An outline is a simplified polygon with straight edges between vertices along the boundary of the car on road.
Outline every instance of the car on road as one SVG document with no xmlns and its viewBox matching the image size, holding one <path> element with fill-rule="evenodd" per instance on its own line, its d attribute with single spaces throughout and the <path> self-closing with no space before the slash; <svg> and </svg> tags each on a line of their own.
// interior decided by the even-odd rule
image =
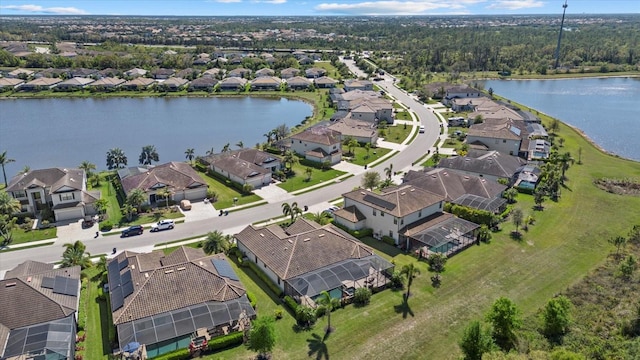
<svg viewBox="0 0 640 360">
<path fill-rule="evenodd" d="M 126 237 L 134 235 L 140 235 L 142 234 L 144 229 L 141 225 L 133 225 L 128 228 L 124 229 L 121 233 L 121 237 Z"/>
<path fill-rule="evenodd" d="M 422 124 L 419 128 L 419 133 L 425 133 L 425 128 Z"/>
<path fill-rule="evenodd" d="M 160 220 L 160 221 L 156 223 L 151 226 L 151 232 L 156 232 L 162 230 L 169 230 L 174 228 L 175 224 L 173 220 Z"/>
</svg>

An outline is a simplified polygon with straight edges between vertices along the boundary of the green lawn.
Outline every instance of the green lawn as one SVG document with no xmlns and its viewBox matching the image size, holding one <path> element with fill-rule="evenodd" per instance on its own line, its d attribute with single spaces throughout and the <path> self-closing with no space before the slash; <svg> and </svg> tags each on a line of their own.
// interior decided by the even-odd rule
<svg viewBox="0 0 640 360">
<path fill-rule="evenodd" d="M 312 171 L 311 179 L 307 181 L 308 176 L 305 172 L 307 167 L 298 163 L 293 166 L 293 171 L 295 172 L 295 176 L 289 178 L 284 182 L 278 184 L 277 186 L 289 192 L 299 190 L 328 181 L 330 181 L 344 174 L 344 172 L 332 169 L 323 170 L 311 167 Z"/>
<path fill-rule="evenodd" d="M 458 136 L 452 135 L 457 131 L 461 131 L 466 134 L 467 130 L 466 129 L 459 127 L 450 127 L 446 129 L 448 129 L 448 133 L 449 137 L 447 139 L 441 147 L 446 148 L 459 148 L 464 142 L 459 140 Z"/>
<path fill-rule="evenodd" d="M 13 239 L 12 243 L 13 245 L 26 243 L 34 241 L 49 239 L 54 239 L 57 235 L 57 227 L 52 227 L 47 229 L 42 229 L 32 230 L 26 231 L 20 228 L 16 228 L 12 230 Z"/>
<path fill-rule="evenodd" d="M 368 154 L 364 147 L 359 146 L 353 149 L 355 154 L 356 155 L 352 156 L 348 153 L 348 157 L 352 159 L 349 161 L 355 164 L 363 166 L 366 164 L 372 163 L 391 151 L 391 149 L 383 148 L 371 148 Z M 349 150 L 343 147 L 343 151 L 347 151 Z"/>
<path fill-rule="evenodd" d="M 431 287 L 426 264 L 418 263 L 422 274 L 415 279 L 408 308 L 400 306 L 402 302 L 402 293 L 386 290 L 373 296 L 371 305 L 364 308 L 347 307 L 332 314 L 332 323 L 336 330 L 322 345 L 331 357 L 338 359 L 400 358 L 405 359 L 458 359 L 461 355 L 457 345 L 465 326 L 472 320 L 481 320 L 493 301 L 500 296 L 507 296 L 513 300 L 526 316 L 533 314 L 551 297 L 576 282 L 602 262 L 613 248 L 606 240 L 615 235 L 625 235 L 638 220 L 637 215 L 640 211 L 640 197 L 613 195 L 600 190 L 593 185 L 593 180 L 600 177 L 621 178 L 640 178 L 640 164 L 604 154 L 589 144 L 574 131 L 563 125 L 559 134 L 565 138 L 564 151 L 569 151 L 577 158 L 577 148 L 582 147 L 583 165 L 573 165 L 567 172 L 568 179 L 560 202 L 545 201 L 543 211 L 532 211 L 532 196 L 520 194 L 516 206 L 522 208 L 526 215 L 533 214 L 537 222 L 524 233 L 521 241 L 512 240 L 509 235 L 514 226 L 509 222 L 502 223 L 502 232 L 494 233 L 492 243 L 474 246 L 451 258 L 447 264 L 441 288 L 437 289 Z M 313 339 L 313 334 L 319 335 L 327 320 L 321 320 L 312 331 L 296 332 L 292 329 L 293 319 L 287 314 L 284 319 L 276 323 L 276 331 L 279 337 L 273 356 L 279 359 L 306 359 L 311 346 L 319 346 Z M 280 304 L 262 290 L 244 271 L 239 271 L 243 282 L 258 297 L 258 313 L 270 315 Z M 394 248 L 370 239 L 364 239 L 389 259 L 393 259 L 398 267 L 413 260 L 410 256 L 400 253 Z M 242 346 L 210 357 L 228 359 L 247 358 L 252 355 Z"/>
<path fill-rule="evenodd" d="M 79 316 L 86 316 L 86 322 L 85 329 L 86 335 L 84 355 L 84 359 L 107 359 L 110 352 L 111 354 L 111 342 L 109 338 L 109 330 L 115 335 L 115 330 L 112 325 L 111 314 L 107 301 L 99 298 L 99 296 L 102 292 L 100 279 L 96 268 L 90 268 L 83 271 L 86 276 L 86 288 L 83 288 L 81 296 L 81 306 Z M 83 300 L 87 302 L 82 305 Z"/>
<path fill-rule="evenodd" d="M 262 198 L 255 194 L 245 195 L 234 188 L 223 183 L 220 180 L 196 169 L 196 170 L 209 186 L 209 190 L 213 190 L 217 195 L 217 201 L 212 205 L 217 209 L 222 209 L 232 207 L 234 203 L 233 198 L 238 198 L 236 205 L 246 204 L 262 200 Z"/>
<path fill-rule="evenodd" d="M 185 216 L 179 211 L 172 211 L 160 210 L 152 214 L 146 213 L 140 215 L 142 216 L 137 216 L 133 217 L 131 222 L 126 222 L 126 216 L 120 224 L 120 226 L 140 225 L 145 224 L 155 223 L 161 219 L 179 219 Z"/>
<path fill-rule="evenodd" d="M 409 135 L 412 129 L 413 125 L 401 124 L 397 124 L 393 126 L 389 126 L 384 129 L 379 130 L 379 132 L 384 132 L 384 136 L 382 136 L 386 142 L 387 141 L 400 144 L 404 142 Z"/>
<path fill-rule="evenodd" d="M 400 111 L 395 114 L 395 119 L 398 120 L 403 120 L 412 121 L 412 119 L 411 115 L 409 111 Z"/>
<path fill-rule="evenodd" d="M 100 175 L 101 180 L 100 182 L 100 186 L 95 189 L 101 190 L 101 196 L 109 201 L 107 209 L 107 220 L 113 224 L 116 225 L 120 223 L 122 219 L 121 207 L 117 197 L 116 191 L 112 183 L 109 179 L 112 176 L 116 176 L 110 172 L 102 172 Z"/>
</svg>

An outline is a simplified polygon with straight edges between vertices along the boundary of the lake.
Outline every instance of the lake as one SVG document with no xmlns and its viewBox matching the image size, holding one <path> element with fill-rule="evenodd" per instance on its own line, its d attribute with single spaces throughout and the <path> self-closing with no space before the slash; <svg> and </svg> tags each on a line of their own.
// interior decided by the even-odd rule
<svg viewBox="0 0 640 360">
<path fill-rule="evenodd" d="M 568 79 L 556 80 L 492 80 L 484 82 L 484 89 L 492 88 L 494 93 L 545 113 L 580 129 L 597 144 L 607 151 L 629 159 L 640 161 L 640 78 L 610 77 L 603 78 Z"/>
<path fill-rule="evenodd" d="M 313 109 L 310 104 L 296 100 L 248 97 L 214 97 L 206 98 L 190 97 L 160 98 L 156 97 L 142 98 L 15 99 L 0 100 L 0 151 L 7 151 L 8 156 L 17 161 L 6 166 L 6 172 L 9 179 L 27 166 L 33 169 L 55 167 L 76 167 L 86 160 L 96 164 L 99 169 L 106 169 L 106 154 L 109 149 L 118 147 L 124 150 L 130 167 L 136 165 L 143 145 L 155 145 L 162 163 L 170 161 L 185 161 L 186 148 L 194 148 L 196 155 L 204 155 L 211 147 L 218 153 L 226 143 L 230 143 L 233 150 L 241 140 L 247 148 L 266 141 L 265 133 L 284 123 L 290 128 L 301 123 L 306 117 L 312 115 Z"/>
</svg>

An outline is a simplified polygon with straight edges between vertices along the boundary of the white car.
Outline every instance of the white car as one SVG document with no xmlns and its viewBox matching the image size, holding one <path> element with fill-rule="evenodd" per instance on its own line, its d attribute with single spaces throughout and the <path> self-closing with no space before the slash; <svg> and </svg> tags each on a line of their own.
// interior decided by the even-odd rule
<svg viewBox="0 0 640 360">
<path fill-rule="evenodd" d="M 172 220 L 161 220 L 157 223 L 152 225 L 151 227 L 151 231 L 154 232 L 162 230 L 173 229 L 175 225 L 174 221 Z"/>
<path fill-rule="evenodd" d="M 425 133 L 425 127 L 421 125 L 419 128 L 419 133 Z"/>
</svg>

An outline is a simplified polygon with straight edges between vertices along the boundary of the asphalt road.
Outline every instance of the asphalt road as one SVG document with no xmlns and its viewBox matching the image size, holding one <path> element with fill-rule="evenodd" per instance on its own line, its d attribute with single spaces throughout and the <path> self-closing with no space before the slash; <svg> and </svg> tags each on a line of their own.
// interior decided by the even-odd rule
<svg viewBox="0 0 640 360">
<path fill-rule="evenodd" d="M 249 224 L 282 216 L 281 205 L 285 200 L 278 202 L 229 213 L 229 215 L 210 219 L 179 224 L 172 230 L 154 233 L 146 231 L 143 235 L 120 239 L 117 235 L 82 239 L 61 239 L 53 245 L 0 253 L 0 270 L 8 270 L 27 260 L 34 260 L 44 262 L 54 262 L 60 260 L 63 249 L 62 244 L 79 240 L 83 241 L 87 247 L 87 251 L 93 255 L 112 253 L 112 248 L 116 247 L 118 251 L 128 249 L 134 250 L 141 247 L 202 235 L 214 230 L 219 230 L 225 233 L 236 233 Z M 410 167 L 418 159 L 433 145 L 439 135 L 440 127 L 437 117 L 432 112 L 410 95 L 394 86 L 394 78 L 388 75 L 384 75 L 384 80 L 375 83 L 415 113 L 425 128 L 425 133 L 417 135 L 416 139 L 401 152 L 372 168 L 383 176 L 383 169 L 393 163 L 393 169 L 397 171 Z M 289 203 L 295 201 L 301 206 L 306 205 L 310 206 L 332 200 L 360 185 L 362 174 L 348 178 L 341 182 L 287 199 Z M 356 68 L 353 61 L 345 60 L 345 62 L 356 75 L 362 76 L 362 72 Z"/>
</svg>

